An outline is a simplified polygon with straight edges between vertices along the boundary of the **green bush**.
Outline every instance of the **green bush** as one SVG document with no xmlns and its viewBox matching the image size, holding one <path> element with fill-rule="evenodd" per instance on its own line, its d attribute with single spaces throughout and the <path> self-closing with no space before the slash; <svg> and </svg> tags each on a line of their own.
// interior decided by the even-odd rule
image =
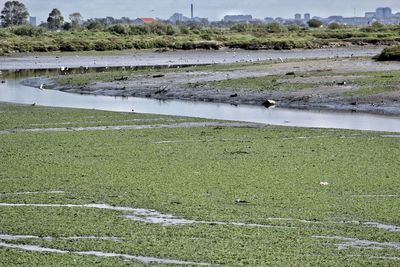
<svg viewBox="0 0 400 267">
<path fill-rule="evenodd" d="M 11 33 L 12 33 L 19 36 L 38 36 L 43 35 L 46 31 L 44 28 L 40 27 L 33 27 L 29 25 L 21 25 L 23 26 L 18 26 L 10 28 Z"/>
<path fill-rule="evenodd" d="M 130 34 L 131 31 L 129 25 L 121 24 L 115 24 L 117 25 L 113 25 L 107 28 L 107 31 L 111 33 L 123 35 L 127 35 Z"/>
<path fill-rule="evenodd" d="M 377 59 L 381 61 L 400 61 L 400 45 L 396 45 L 398 46 L 389 47 L 385 48 L 380 55 L 377 56 Z"/>
</svg>

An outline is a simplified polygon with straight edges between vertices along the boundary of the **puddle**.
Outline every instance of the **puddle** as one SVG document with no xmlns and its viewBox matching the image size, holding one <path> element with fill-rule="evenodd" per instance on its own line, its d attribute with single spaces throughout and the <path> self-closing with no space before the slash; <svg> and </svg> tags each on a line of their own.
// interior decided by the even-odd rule
<svg viewBox="0 0 400 267">
<path fill-rule="evenodd" d="M 167 124 L 143 125 L 136 125 L 114 126 L 109 126 L 87 127 L 79 127 L 57 128 L 46 128 L 24 129 L 1 130 L 0 134 L 8 134 L 15 133 L 32 132 L 36 133 L 39 132 L 69 132 L 92 131 L 119 130 L 131 130 L 152 129 L 169 128 L 167 129 L 180 128 L 217 127 L 254 127 L 256 128 L 263 127 L 263 125 L 251 123 L 216 123 L 194 122 L 183 122 L 185 123 Z"/>
<path fill-rule="evenodd" d="M 0 240 L 15 241 L 15 240 L 28 239 L 39 239 L 48 241 L 52 241 L 58 238 L 53 237 L 43 237 L 28 235 L 18 235 L 0 234 Z M 124 239 L 120 238 L 114 237 L 106 237 L 86 236 L 75 236 L 71 237 L 61 237 L 57 239 L 68 240 L 75 240 L 90 239 L 94 239 L 106 241 L 120 242 Z"/>
<path fill-rule="evenodd" d="M 42 252 L 64 254 L 69 254 L 84 255 L 102 257 L 116 257 L 128 260 L 138 261 L 147 264 L 165 264 L 188 265 L 195 265 L 206 266 L 210 264 L 204 263 L 200 263 L 187 261 L 183 261 L 172 259 L 157 258 L 153 257 L 137 256 L 130 255 L 95 251 L 72 251 L 55 249 L 49 248 L 33 245 L 28 245 L 12 244 L 0 242 L 0 247 L 14 249 L 36 252 Z"/>
<path fill-rule="evenodd" d="M 336 245 L 339 250 L 343 250 L 351 248 L 370 249 L 376 250 L 391 249 L 400 250 L 400 243 L 394 242 L 378 242 L 366 240 L 362 240 L 353 238 L 349 238 L 337 236 L 312 236 L 313 238 L 322 239 L 330 239 L 340 241 L 342 242 L 337 244 Z"/>
<path fill-rule="evenodd" d="M 46 191 L 42 192 L 23 192 L 7 193 L 0 193 L 0 195 L 27 195 L 44 194 L 65 194 L 65 192 L 63 191 Z"/>
<path fill-rule="evenodd" d="M 0 207 L 55 207 L 78 208 L 82 208 L 103 209 L 131 213 L 121 216 L 134 221 L 152 224 L 160 224 L 165 226 L 198 224 L 219 225 L 228 225 L 248 227 L 271 228 L 288 228 L 292 229 L 297 227 L 282 226 L 263 224 L 258 224 L 235 222 L 205 221 L 199 221 L 182 218 L 169 214 L 164 214 L 155 210 L 147 209 L 125 207 L 113 206 L 105 204 L 86 204 L 82 205 L 72 204 L 34 204 L 4 203 L 0 203 Z M 326 223 L 337 224 L 354 224 L 377 228 L 391 232 L 400 232 L 400 227 L 395 225 L 391 225 L 373 222 L 361 222 L 357 221 L 339 222 L 329 221 Z M 301 219 L 289 218 L 268 218 L 267 220 L 274 221 L 272 220 L 281 221 L 291 221 L 295 222 L 319 224 L 322 222 Z"/>
<path fill-rule="evenodd" d="M 20 204 L 4 203 L 0 203 L 0 207 L 56 207 L 79 208 L 83 208 L 104 209 L 132 213 L 127 215 L 121 216 L 134 221 L 152 224 L 158 224 L 166 226 L 181 225 L 201 224 L 216 225 L 228 225 L 248 227 L 269 228 L 295 228 L 297 227 L 276 226 L 272 225 L 256 224 L 251 223 L 231 222 L 207 221 L 202 221 L 190 220 L 182 218 L 169 214 L 163 214 L 157 211 L 149 209 L 145 209 L 113 206 L 105 204 L 88 204 L 84 205 L 68 204 Z"/>
<path fill-rule="evenodd" d="M 382 137 L 387 138 L 400 138 L 400 135 L 382 135 Z"/>
<path fill-rule="evenodd" d="M 367 223 L 363 223 L 363 225 L 373 226 L 380 229 L 391 232 L 400 232 L 400 227 L 398 226 L 385 224 L 373 222 L 365 222 Z"/>
<path fill-rule="evenodd" d="M 40 239 L 50 241 L 54 239 L 51 237 L 43 237 L 28 235 L 16 235 L 0 234 L 0 240 L 15 241 L 15 240 L 26 239 Z"/>
<path fill-rule="evenodd" d="M 121 242 L 124 240 L 122 238 L 112 237 L 105 237 L 87 236 L 75 236 L 73 237 L 69 237 L 63 238 L 61 239 L 68 240 L 74 240 L 91 239 L 106 241 Z"/>
<path fill-rule="evenodd" d="M 268 218 L 268 220 L 275 221 L 289 221 L 293 222 L 310 223 L 315 223 L 317 224 L 321 222 L 316 221 L 311 221 L 302 219 L 288 218 Z"/>
</svg>

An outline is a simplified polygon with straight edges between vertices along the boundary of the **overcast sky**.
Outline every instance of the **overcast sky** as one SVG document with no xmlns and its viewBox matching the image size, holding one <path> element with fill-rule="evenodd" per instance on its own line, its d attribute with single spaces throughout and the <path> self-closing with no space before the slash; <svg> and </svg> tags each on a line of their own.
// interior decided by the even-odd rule
<svg viewBox="0 0 400 267">
<path fill-rule="evenodd" d="M 139 17 L 150 17 L 169 18 L 173 13 L 178 12 L 190 17 L 190 4 L 193 3 L 195 7 L 195 16 L 203 17 L 207 17 L 213 20 L 221 20 L 225 14 L 251 14 L 254 18 L 275 17 L 282 17 L 289 18 L 293 17 L 295 13 L 304 13 L 309 12 L 313 16 L 319 16 L 326 17 L 332 15 L 336 15 L 353 16 L 355 10 L 357 16 L 363 16 L 366 11 L 373 11 L 380 6 L 389 6 L 396 12 L 400 12 L 400 0 L 246 0 L 134 0 L 29 0 L 20 0 L 26 5 L 31 16 L 37 16 L 39 21 L 45 21 L 52 8 L 58 7 L 65 17 L 74 12 L 80 12 L 85 19 L 96 17 L 101 17 L 112 16 L 117 18 L 124 17 L 136 18 Z M 7 0 L 0 0 L 1 10 Z"/>
</svg>

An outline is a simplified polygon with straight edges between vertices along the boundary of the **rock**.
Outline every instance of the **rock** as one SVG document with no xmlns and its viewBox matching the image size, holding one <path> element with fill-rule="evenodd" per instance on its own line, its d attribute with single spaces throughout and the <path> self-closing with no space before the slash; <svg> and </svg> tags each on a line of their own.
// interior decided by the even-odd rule
<svg viewBox="0 0 400 267">
<path fill-rule="evenodd" d="M 295 76 L 295 72 L 289 72 L 284 75 L 288 76 Z"/>
<path fill-rule="evenodd" d="M 235 202 L 238 204 L 245 204 L 250 203 L 248 201 L 240 199 L 236 199 Z"/>
<path fill-rule="evenodd" d="M 238 94 L 236 92 L 235 94 L 231 94 L 230 96 L 231 98 L 238 97 Z"/>
<path fill-rule="evenodd" d="M 128 80 L 128 77 L 122 76 L 119 78 L 114 78 L 114 81 L 124 81 Z"/>
<path fill-rule="evenodd" d="M 276 101 L 272 100 L 266 100 L 263 104 L 264 107 L 268 108 L 276 105 Z"/>
<path fill-rule="evenodd" d="M 164 74 L 156 74 L 151 77 L 155 78 L 161 78 L 165 76 Z"/>
<path fill-rule="evenodd" d="M 1 83 L 4 84 L 5 82 L 5 80 L 2 80 Z"/>
<path fill-rule="evenodd" d="M 327 186 L 330 184 L 327 182 L 320 182 L 320 185 L 323 186 Z"/>
</svg>

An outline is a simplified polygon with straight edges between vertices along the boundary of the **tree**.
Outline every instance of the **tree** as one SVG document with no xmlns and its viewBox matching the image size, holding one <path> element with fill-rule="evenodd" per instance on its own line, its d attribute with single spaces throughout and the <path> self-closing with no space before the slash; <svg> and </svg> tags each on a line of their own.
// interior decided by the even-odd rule
<svg viewBox="0 0 400 267">
<path fill-rule="evenodd" d="M 60 11 L 56 8 L 54 8 L 49 15 L 48 19 L 47 20 L 48 28 L 51 30 L 57 30 L 61 28 L 64 22 L 64 19 Z"/>
<path fill-rule="evenodd" d="M 320 28 L 323 24 L 322 22 L 316 19 L 312 19 L 310 20 L 306 23 L 310 26 L 308 27 L 315 28 Z"/>
<path fill-rule="evenodd" d="M 17 1 L 7 1 L 5 4 L 0 16 L 1 24 L 4 27 L 13 26 L 18 25 L 25 24 L 29 15 L 27 9 L 24 4 Z"/>
<path fill-rule="evenodd" d="M 341 25 L 335 22 L 334 22 L 330 24 L 329 24 L 328 28 L 332 30 L 336 30 L 341 28 Z"/>
<path fill-rule="evenodd" d="M 79 27 L 81 24 L 83 19 L 82 15 L 78 12 L 75 12 L 69 15 L 69 19 L 71 20 L 71 24 L 73 28 Z"/>
</svg>

